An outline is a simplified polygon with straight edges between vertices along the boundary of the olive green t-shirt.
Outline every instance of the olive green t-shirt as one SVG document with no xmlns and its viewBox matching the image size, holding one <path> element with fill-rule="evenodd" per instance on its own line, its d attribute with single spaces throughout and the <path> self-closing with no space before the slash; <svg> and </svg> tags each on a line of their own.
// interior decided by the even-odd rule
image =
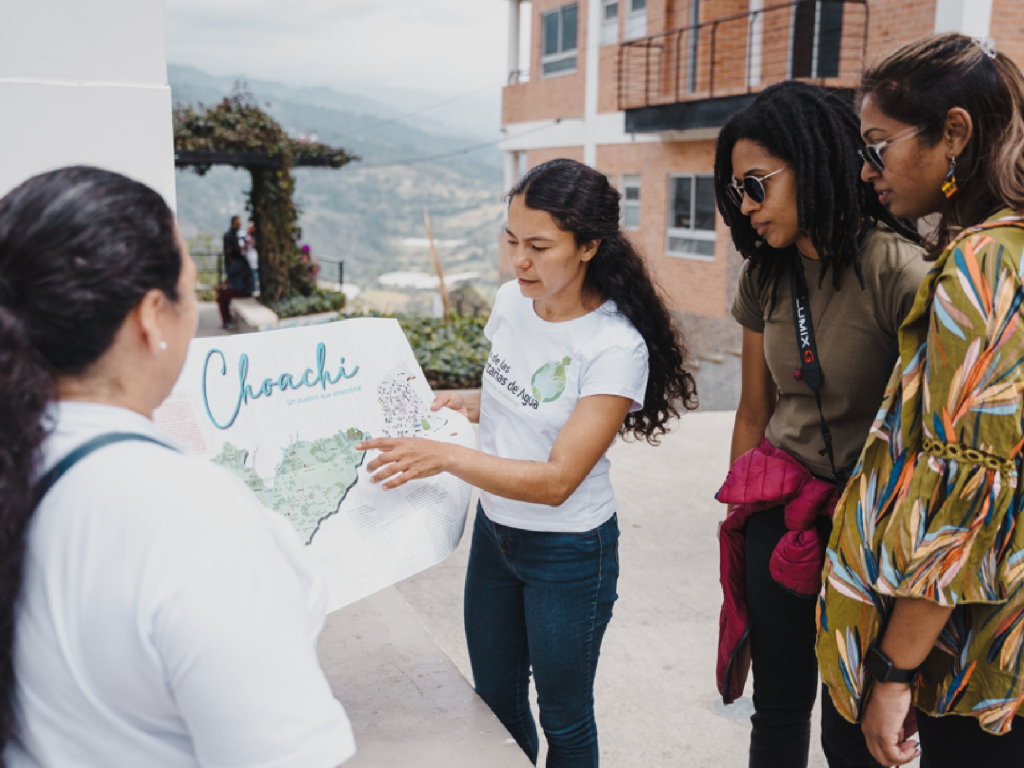
<svg viewBox="0 0 1024 768">
<path fill-rule="evenodd" d="M 823 411 L 832 434 L 836 469 L 856 462 L 876 415 L 891 371 L 885 365 L 899 328 L 912 306 L 916 293 L 931 265 L 923 260 L 923 250 L 880 224 L 867 233 L 862 249 L 863 290 L 852 267 L 843 272 L 840 291 L 835 290 L 831 270 L 820 286 L 821 262 L 802 257 L 817 351 L 825 378 L 821 393 Z M 832 474 L 827 456 L 818 453 L 824 448 L 819 415 L 811 388 L 793 375 L 800 368 L 788 266 L 779 279 L 775 301 L 769 312 L 771 289 L 758 290 L 757 271 L 744 263 L 731 313 L 747 329 L 764 335 L 765 358 L 778 392 L 778 402 L 766 430 L 766 438 L 775 447 L 790 453 L 815 474 L 826 478 Z"/>
</svg>

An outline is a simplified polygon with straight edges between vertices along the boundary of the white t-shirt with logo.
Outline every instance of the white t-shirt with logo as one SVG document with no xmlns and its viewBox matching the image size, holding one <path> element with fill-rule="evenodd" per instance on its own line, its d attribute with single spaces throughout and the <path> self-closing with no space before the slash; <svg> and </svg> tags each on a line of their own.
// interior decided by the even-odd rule
<svg viewBox="0 0 1024 768">
<path fill-rule="evenodd" d="M 7 743 L 2 762 L 9 768 L 62 768 L 66 766 L 119 766 L 175 768 L 336 768 L 356 751 L 349 721 L 330 689 L 317 660 L 316 643 L 325 618 L 326 584 L 293 529 L 281 517 L 262 507 L 243 483 L 212 463 L 148 443 L 124 442 L 100 448 L 71 468 L 39 505 L 27 529 L 23 584 L 16 614 L 14 653 L 17 736 Z M 94 436 L 109 432 L 138 432 L 173 445 L 173 440 L 140 414 L 99 404 L 61 403 L 50 411 L 57 425 L 44 446 L 45 469 Z"/>
<path fill-rule="evenodd" d="M 556 323 L 544 321 L 535 312 L 532 300 L 523 296 L 514 280 L 500 287 L 485 333 L 492 344 L 482 381 L 480 428 L 482 451 L 501 458 L 546 462 L 557 437 L 582 396 L 613 395 L 633 399 L 632 411 L 642 409 L 648 376 L 648 351 L 642 336 L 610 300 L 594 311 L 573 320 Z M 609 476 L 610 461 L 604 454 L 570 498 L 558 507 L 506 499 L 490 493 L 480 494 L 484 512 L 492 521 L 527 531 L 587 532 L 610 519 L 617 507 Z"/>
</svg>

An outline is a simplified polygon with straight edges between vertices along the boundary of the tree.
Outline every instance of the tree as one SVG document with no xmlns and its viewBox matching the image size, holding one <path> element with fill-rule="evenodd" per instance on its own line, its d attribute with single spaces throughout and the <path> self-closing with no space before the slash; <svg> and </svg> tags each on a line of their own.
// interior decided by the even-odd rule
<svg viewBox="0 0 1024 768">
<path fill-rule="evenodd" d="M 256 230 L 256 245 L 259 256 L 260 299 L 267 305 L 294 294 L 309 295 L 315 288 L 315 282 L 301 256 L 297 242 L 302 234 L 297 222 L 300 211 L 294 201 L 295 181 L 290 170 L 296 166 L 339 168 L 359 158 L 342 149 L 315 142 L 305 142 L 291 138 L 273 118 L 259 106 L 252 94 L 241 84 L 237 84 L 233 93 L 214 107 L 184 105 L 176 107 L 173 114 L 175 157 L 176 166 L 188 168 L 202 176 L 215 164 L 247 169 L 253 179 L 246 206 Z"/>
</svg>

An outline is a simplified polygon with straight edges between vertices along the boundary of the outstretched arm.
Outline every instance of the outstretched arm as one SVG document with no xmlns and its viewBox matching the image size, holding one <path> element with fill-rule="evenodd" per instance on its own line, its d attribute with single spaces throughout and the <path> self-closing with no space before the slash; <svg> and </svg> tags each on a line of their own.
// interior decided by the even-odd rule
<svg viewBox="0 0 1024 768">
<path fill-rule="evenodd" d="M 366 466 L 373 473 L 372 482 L 384 482 L 384 489 L 397 488 L 410 480 L 428 477 L 444 472 L 449 472 L 482 490 L 505 498 L 554 506 L 564 503 L 576 490 L 611 444 L 632 406 L 631 399 L 610 395 L 594 395 L 580 399 L 558 436 L 546 461 L 530 461 L 498 458 L 477 450 L 421 438 L 380 438 L 357 444 L 357 450 L 381 450 L 381 454 Z"/>
</svg>

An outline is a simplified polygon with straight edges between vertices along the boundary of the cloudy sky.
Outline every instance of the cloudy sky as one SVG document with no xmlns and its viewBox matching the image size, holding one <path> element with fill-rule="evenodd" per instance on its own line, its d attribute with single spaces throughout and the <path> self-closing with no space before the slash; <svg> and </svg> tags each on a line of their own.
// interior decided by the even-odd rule
<svg viewBox="0 0 1024 768">
<path fill-rule="evenodd" d="M 167 54 L 169 62 L 193 66 L 218 75 L 240 74 L 298 85 L 325 85 L 344 90 L 353 86 L 398 88 L 452 95 L 493 86 L 497 92 L 506 76 L 507 6 L 503 0 L 216 0 L 165 0 Z"/>
</svg>

